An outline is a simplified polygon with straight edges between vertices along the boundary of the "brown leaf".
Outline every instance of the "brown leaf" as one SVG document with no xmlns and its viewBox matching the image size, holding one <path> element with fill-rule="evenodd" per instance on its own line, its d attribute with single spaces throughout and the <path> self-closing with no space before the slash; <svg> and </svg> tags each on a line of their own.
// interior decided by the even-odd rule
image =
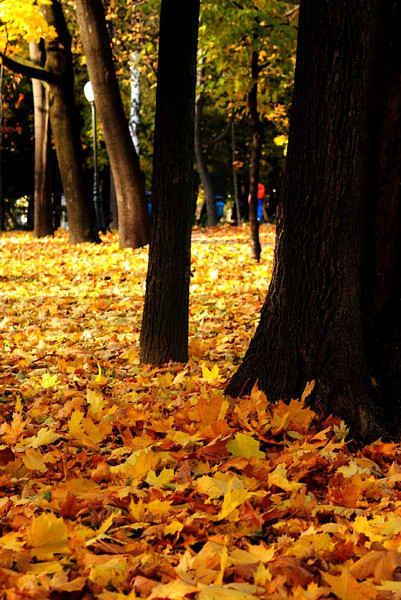
<svg viewBox="0 0 401 600">
<path fill-rule="evenodd" d="M 401 567 L 401 556 L 398 552 L 382 550 L 384 551 L 372 551 L 357 561 L 350 570 L 355 577 L 360 580 L 366 579 L 372 577 L 377 580 L 392 580 L 396 569 Z"/>
</svg>

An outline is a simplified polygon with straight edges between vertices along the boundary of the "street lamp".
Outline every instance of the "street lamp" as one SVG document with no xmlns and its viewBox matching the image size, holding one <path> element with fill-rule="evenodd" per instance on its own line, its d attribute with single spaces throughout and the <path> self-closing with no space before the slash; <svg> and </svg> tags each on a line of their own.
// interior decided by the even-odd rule
<svg viewBox="0 0 401 600">
<path fill-rule="evenodd" d="M 89 80 L 84 86 L 84 93 L 87 100 L 91 106 L 92 119 L 93 139 L 94 166 L 93 189 L 93 198 L 95 209 L 98 229 L 105 234 L 106 232 L 106 227 L 104 219 L 103 202 L 100 192 L 99 177 L 98 167 L 97 144 L 96 115 L 96 110 L 93 91 L 91 82 Z"/>
</svg>

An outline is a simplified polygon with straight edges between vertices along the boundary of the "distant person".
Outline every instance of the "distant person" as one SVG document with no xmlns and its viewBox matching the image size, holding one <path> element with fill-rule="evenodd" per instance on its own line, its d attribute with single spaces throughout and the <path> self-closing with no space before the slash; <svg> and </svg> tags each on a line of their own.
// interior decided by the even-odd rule
<svg viewBox="0 0 401 600">
<path fill-rule="evenodd" d="M 258 184 L 257 195 L 257 218 L 259 222 L 264 222 L 264 211 L 265 195 L 266 193 L 265 186 L 261 183 Z M 248 200 L 248 204 L 250 204 L 251 200 L 251 195 L 249 192 Z"/>
</svg>

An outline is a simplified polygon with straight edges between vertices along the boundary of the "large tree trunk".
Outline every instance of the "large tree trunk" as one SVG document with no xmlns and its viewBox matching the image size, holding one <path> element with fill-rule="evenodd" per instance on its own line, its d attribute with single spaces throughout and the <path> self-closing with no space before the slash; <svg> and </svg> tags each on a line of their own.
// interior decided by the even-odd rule
<svg viewBox="0 0 401 600">
<path fill-rule="evenodd" d="M 227 393 L 235 397 L 249 391 L 256 381 L 270 400 L 299 397 L 307 381 L 315 380 L 314 403 L 324 414 L 336 413 L 345 419 L 355 435 L 371 440 L 382 432 L 380 425 L 383 421 L 372 384 L 365 348 L 365 318 L 362 311 L 364 276 L 364 251 L 368 244 L 367 229 L 369 206 L 373 201 L 372 184 L 375 137 L 374 122 L 378 84 L 379 31 L 381 0 L 373 0 L 367 4 L 361 0 L 303 0 L 300 8 L 297 64 L 286 172 L 282 191 L 273 277 L 262 311 L 260 323 L 242 364 L 227 388 Z"/>
<path fill-rule="evenodd" d="M 189 293 L 191 228 L 194 198 L 193 172 L 194 150 L 194 117 L 197 38 L 199 11 L 199 0 L 161 0 L 160 31 L 152 187 L 153 219 L 145 302 L 140 341 L 141 361 L 160 364 L 170 360 L 186 362 L 188 358 L 188 311 Z"/>
<path fill-rule="evenodd" d="M 204 192 L 205 198 L 207 218 L 207 227 L 217 226 L 218 221 L 216 204 L 212 180 L 208 169 L 206 156 L 203 147 L 201 130 L 204 100 L 204 93 L 200 89 L 196 97 L 195 108 L 195 124 L 194 128 L 195 134 L 195 139 L 194 144 L 196 161 L 198 168 L 199 175 Z M 202 69 L 198 69 L 198 85 L 202 84 L 204 75 Z"/>
<path fill-rule="evenodd" d="M 77 243 L 90 241 L 95 242 L 100 241 L 96 225 L 94 205 L 84 165 L 82 146 L 80 138 L 79 121 L 74 95 L 74 79 L 71 49 L 71 39 L 65 21 L 61 6 L 57 0 L 52 0 L 50 5 L 43 5 L 42 9 L 48 23 L 54 26 L 58 36 L 46 44 L 46 71 L 51 74 L 55 82 L 48 85 L 50 116 L 52 130 L 68 212 L 70 242 Z"/>
<path fill-rule="evenodd" d="M 144 178 L 140 169 L 139 158 L 130 135 L 128 124 L 124 111 L 113 64 L 111 49 L 101 0 L 76 0 L 77 14 L 90 78 L 94 91 L 97 113 L 101 124 L 110 161 L 117 198 L 120 247 L 141 247 L 149 242 L 150 221 L 146 203 Z"/>
<path fill-rule="evenodd" d="M 50 127 L 48 95 L 45 87 L 41 81 L 36 79 L 32 79 L 32 83 L 34 108 L 35 152 L 34 204 L 34 234 L 37 238 L 48 236 L 53 234 L 53 228 L 51 192 L 50 147 Z M 43 67 L 45 63 L 45 54 L 43 46 L 32 41 L 29 45 L 30 57 L 33 62 Z"/>
<path fill-rule="evenodd" d="M 373 375 L 379 384 L 379 389 L 386 413 L 395 429 L 401 431 L 401 2 L 383 3 L 381 27 L 381 53 L 379 89 L 380 93 L 377 115 L 381 115 L 378 134 L 377 177 L 376 201 L 372 210 L 369 234 L 372 240 L 366 249 L 369 256 L 367 278 L 367 322 L 368 356 Z"/>
</svg>

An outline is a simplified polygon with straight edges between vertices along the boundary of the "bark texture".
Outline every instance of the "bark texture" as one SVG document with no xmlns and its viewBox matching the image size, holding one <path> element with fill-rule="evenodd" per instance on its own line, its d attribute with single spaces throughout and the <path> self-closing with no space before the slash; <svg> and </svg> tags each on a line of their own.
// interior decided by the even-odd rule
<svg viewBox="0 0 401 600">
<path fill-rule="evenodd" d="M 162 0 L 160 19 L 160 33 L 157 86 L 152 190 L 153 218 L 145 301 L 140 341 L 141 361 L 160 365 L 170 360 L 184 362 L 188 360 L 188 307 L 189 293 L 191 229 L 194 199 L 193 165 L 194 161 L 194 117 L 197 38 L 199 11 L 199 0 Z"/>
<path fill-rule="evenodd" d="M 42 9 L 48 23 L 54 26 L 58 36 L 46 44 L 46 71 L 50 74 L 52 81 L 48 86 L 50 118 L 52 130 L 68 212 L 70 241 L 74 243 L 100 241 L 96 227 L 93 200 L 86 173 L 80 136 L 79 121 L 74 95 L 74 79 L 71 49 L 71 39 L 65 21 L 61 6 L 57 0 L 52 0 L 50 5 L 43 5 Z"/>
<path fill-rule="evenodd" d="M 307 381 L 316 380 L 313 402 L 325 414 L 334 413 L 344 418 L 356 435 L 365 440 L 379 437 L 384 420 L 376 391 L 372 388 L 370 366 L 367 361 L 365 319 L 362 307 L 365 299 L 364 277 L 370 206 L 374 203 L 373 184 L 376 136 L 376 118 L 380 45 L 381 0 L 372 0 L 368 5 L 362 0 L 303 0 L 300 8 L 297 64 L 286 172 L 282 191 L 273 277 L 262 311 L 259 325 L 242 364 L 227 388 L 227 393 L 235 397 L 250 391 L 255 382 L 266 392 L 269 400 L 299 397 Z"/>
<path fill-rule="evenodd" d="M 45 87 L 40 80 L 32 79 L 34 110 L 35 154 L 34 197 L 34 234 L 37 238 L 53 235 L 53 228 L 51 192 L 50 147 L 50 139 L 51 141 L 48 95 Z M 43 45 L 32 42 L 29 45 L 30 57 L 33 62 L 43 67 L 45 63 L 45 53 Z"/>
<path fill-rule="evenodd" d="M 120 247 L 141 247 L 149 242 L 150 221 L 145 196 L 145 182 L 140 167 L 139 158 L 133 143 L 124 111 L 118 84 L 115 74 L 110 43 L 101 0 L 76 0 L 77 13 L 90 79 L 93 87 L 97 112 L 102 129 L 110 161 L 117 198 L 119 237 Z"/>
<path fill-rule="evenodd" d="M 401 405 L 401 2 L 383 2 L 381 21 L 380 63 L 379 68 L 380 77 L 379 82 L 380 95 L 377 112 L 378 136 L 376 163 L 377 174 L 376 195 L 371 216 L 369 235 L 371 242 L 367 247 L 369 259 L 367 273 L 367 308 L 367 324 L 368 358 L 372 373 L 379 385 L 379 390 L 386 413 L 395 429 L 401 431 L 400 409 Z"/>
</svg>

